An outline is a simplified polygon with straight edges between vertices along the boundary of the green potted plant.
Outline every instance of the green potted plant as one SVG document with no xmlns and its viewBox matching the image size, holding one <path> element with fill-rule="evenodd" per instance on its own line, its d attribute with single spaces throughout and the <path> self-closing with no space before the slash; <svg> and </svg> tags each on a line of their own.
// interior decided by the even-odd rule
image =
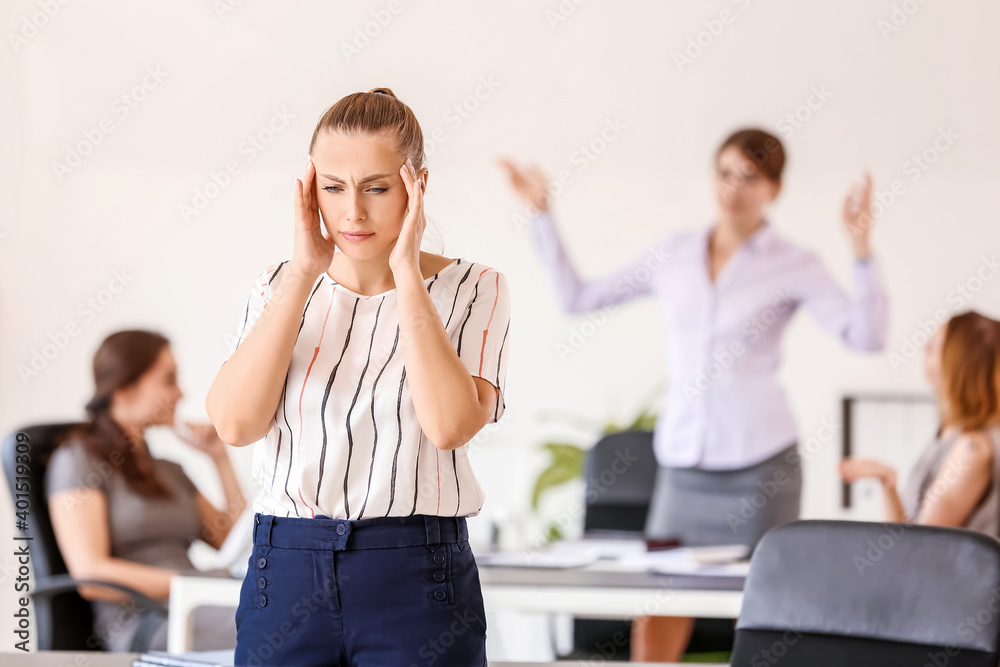
<svg viewBox="0 0 1000 667">
<path fill-rule="evenodd" d="M 583 477 L 587 452 L 602 436 L 618 432 L 634 430 L 649 431 L 654 430 L 658 414 L 657 409 L 664 384 L 662 383 L 654 391 L 634 418 L 627 423 L 621 424 L 614 420 L 599 423 L 593 422 L 584 428 L 592 433 L 587 446 L 561 441 L 549 441 L 541 444 L 540 448 L 548 451 L 550 456 L 549 465 L 540 472 L 534 483 L 531 498 L 531 511 L 538 513 L 541 498 L 546 492 L 572 481 Z M 587 424 L 588 418 L 581 415 L 559 411 L 549 411 L 541 413 L 540 418 L 543 422 L 566 418 L 576 427 Z M 556 522 L 550 522 L 544 531 L 546 544 L 563 538 L 562 529 Z"/>
</svg>

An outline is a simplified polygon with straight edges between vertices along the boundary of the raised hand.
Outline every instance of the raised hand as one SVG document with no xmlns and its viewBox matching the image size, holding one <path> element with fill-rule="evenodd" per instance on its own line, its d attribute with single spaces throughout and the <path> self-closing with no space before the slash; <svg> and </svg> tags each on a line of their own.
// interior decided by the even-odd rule
<svg viewBox="0 0 1000 667">
<path fill-rule="evenodd" d="M 219 436 L 213 424 L 209 423 L 200 423 L 182 422 L 174 428 L 175 433 L 187 444 L 207 454 L 215 459 L 226 455 L 226 445 Z"/>
<path fill-rule="evenodd" d="M 843 210 L 844 226 L 856 256 L 860 258 L 868 257 L 871 253 L 869 238 L 870 230 L 873 223 L 873 218 L 871 210 L 872 188 L 872 179 L 870 173 L 865 172 L 862 183 L 853 185 L 844 199 Z"/>
<path fill-rule="evenodd" d="M 509 181 L 516 194 L 529 205 L 540 211 L 547 210 L 549 205 L 548 194 L 548 186 L 549 180 L 543 171 L 536 165 L 521 167 L 508 158 L 500 157 L 496 162 L 505 170 Z"/>
</svg>

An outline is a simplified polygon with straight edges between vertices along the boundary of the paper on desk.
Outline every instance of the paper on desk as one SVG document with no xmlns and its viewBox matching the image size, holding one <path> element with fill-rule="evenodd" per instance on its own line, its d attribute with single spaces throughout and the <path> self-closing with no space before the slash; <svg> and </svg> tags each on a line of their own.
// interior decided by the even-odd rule
<svg viewBox="0 0 1000 667">
<path fill-rule="evenodd" d="M 645 542 L 641 539 L 611 538 L 580 538 L 582 539 L 562 540 L 553 543 L 547 550 L 551 553 L 591 553 L 597 558 L 606 558 L 615 559 L 645 553 L 646 549 Z"/>
<path fill-rule="evenodd" d="M 591 552 L 554 552 L 548 550 L 540 551 L 516 551 L 477 553 L 476 558 L 478 564 L 517 567 L 565 568 L 581 567 L 594 562 L 598 558 Z"/>
<path fill-rule="evenodd" d="M 710 567 L 731 565 L 748 555 L 749 549 L 744 545 L 720 545 L 700 547 L 683 547 L 672 549 L 632 554 L 619 559 L 616 564 L 620 570 L 671 572 L 675 573 L 704 572 L 708 573 Z"/>
<path fill-rule="evenodd" d="M 492 552 L 477 554 L 477 562 L 487 565 L 522 567 L 567 568 L 590 566 L 590 569 L 620 571 L 653 571 L 678 573 L 700 573 L 739 574 L 741 565 L 737 561 L 747 555 L 749 549 L 743 545 L 726 545 L 669 549 L 649 552 L 642 539 L 606 539 L 585 538 L 558 541 L 543 550 L 506 552 Z"/>
</svg>

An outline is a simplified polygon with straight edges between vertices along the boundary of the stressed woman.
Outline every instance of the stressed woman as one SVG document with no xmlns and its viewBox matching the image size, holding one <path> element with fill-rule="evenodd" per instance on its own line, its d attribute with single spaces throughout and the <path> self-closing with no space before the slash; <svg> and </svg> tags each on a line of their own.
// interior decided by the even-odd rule
<svg viewBox="0 0 1000 667">
<path fill-rule="evenodd" d="M 428 179 L 422 131 L 412 111 L 386 88 L 346 95 L 323 114 L 314 130 L 304 177 L 296 182 L 293 257 L 265 267 L 251 287 L 236 349 L 220 367 L 205 404 L 224 441 L 235 446 L 254 445 L 252 466 L 261 489 L 255 500 L 254 546 L 237 613 L 236 665 L 486 665 L 486 619 L 476 562 L 469 543 L 466 519 L 479 513 L 486 498 L 470 463 L 469 443 L 484 426 L 503 416 L 511 301 L 505 276 L 493 267 L 462 258 L 451 258 L 420 251 L 424 228 L 424 194 Z"/>
</svg>

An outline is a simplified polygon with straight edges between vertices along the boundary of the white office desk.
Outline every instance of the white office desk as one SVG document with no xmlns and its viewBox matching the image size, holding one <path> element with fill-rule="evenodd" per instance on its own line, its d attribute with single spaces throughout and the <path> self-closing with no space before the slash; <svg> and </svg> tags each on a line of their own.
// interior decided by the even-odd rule
<svg viewBox="0 0 1000 667">
<path fill-rule="evenodd" d="M 579 617 L 625 620 L 647 615 L 700 617 L 711 618 L 737 618 L 742 604 L 743 577 L 672 575 L 618 570 L 613 562 L 599 561 L 588 566 L 566 569 L 532 568 L 479 565 L 485 607 L 488 612 L 511 611 L 534 613 L 570 614 Z M 191 611 L 201 605 L 237 606 L 243 579 L 177 575 L 171 579 L 169 609 L 168 650 L 173 653 L 190 652 L 193 631 Z"/>
<path fill-rule="evenodd" d="M 648 615 L 714 618 L 737 618 L 742 605 L 744 577 L 661 574 L 620 569 L 616 563 L 602 560 L 586 566 L 566 569 L 536 568 L 478 565 L 487 611 L 515 611 L 535 613 L 562 613 L 583 617 L 624 620 Z"/>
</svg>

